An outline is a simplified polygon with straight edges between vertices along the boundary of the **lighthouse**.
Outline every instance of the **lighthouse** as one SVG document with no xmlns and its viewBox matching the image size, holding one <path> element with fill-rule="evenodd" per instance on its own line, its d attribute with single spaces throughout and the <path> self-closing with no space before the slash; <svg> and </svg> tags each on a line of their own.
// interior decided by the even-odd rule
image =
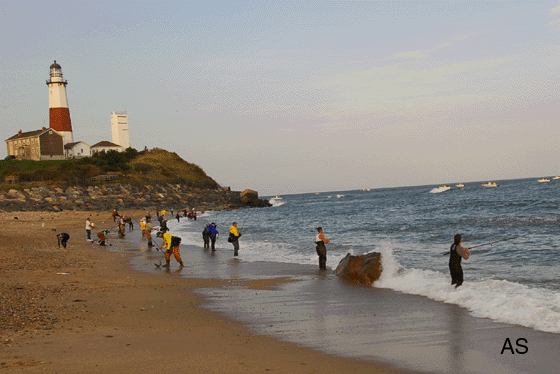
<svg viewBox="0 0 560 374">
<path fill-rule="evenodd" d="M 74 142 L 71 122 L 66 92 L 67 81 L 63 79 L 63 76 L 61 66 L 55 61 L 50 67 L 50 79 L 46 81 L 49 91 L 49 127 L 63 135 L 63 143 L 65 144 Z"/>
</svg>

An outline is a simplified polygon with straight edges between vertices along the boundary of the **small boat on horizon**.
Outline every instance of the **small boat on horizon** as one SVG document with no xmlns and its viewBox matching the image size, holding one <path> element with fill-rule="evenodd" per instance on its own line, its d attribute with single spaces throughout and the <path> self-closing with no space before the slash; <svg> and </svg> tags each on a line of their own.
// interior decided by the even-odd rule
<svg viewBox="0 0 560 374">
<path fill-rule="evenodd" d="M 547 178 L 542 178 L 537 180 L 539 183 L 550 182 L 551 180 Z"/>
<path fill-rule="evenodd" d="M 451 189 L 451 187 L 447 185 L 442 185 L 444 186 L 441 186 L 434 188 L 429 192 L 431 193 L 439 193 L 447 191 Z"/>
<path fill-rule="evenodd" d="M 489 182 L 481 184 L 482 187 L 496 187 L 500 185 L 495 182 Z"/>
<path fill-rule="evenodd" d="M 461 183 L 457 184 L 456 183 L 456 187 L 460 188 L 465 187 L 465 184 Z"/>
<path fill-rule="evenodd" d="M 282 200 L 283 198 L 277 195 L 276 196 L 271 198 L 272 201 L 272 199 L 275 200 Z"/>
<path fill-rule="evenodd" d="M 560 176 L 556 176 L 551 179 L 555 180 L 560 179 Z"/>
</svg>

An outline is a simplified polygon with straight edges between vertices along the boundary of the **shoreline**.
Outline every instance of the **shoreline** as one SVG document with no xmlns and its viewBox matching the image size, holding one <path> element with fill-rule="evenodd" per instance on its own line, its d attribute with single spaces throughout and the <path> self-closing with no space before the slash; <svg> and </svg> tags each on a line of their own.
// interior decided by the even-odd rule
<svg viewBox="0 0 560 374">
<path fill-rule="evenodd" d="M 339 357 L 253 332 L 244 324 L 202 307 L 206 298 L 192 290 L 222 287 L 234 279 L 216 279 L 184 278 L 163 274 L 164 277 L 133 270 L 129 260 L 137 254 L 121 253 L 85 243 L 84 219 L 90 215 L 98 230 L 104 227 L 97 221 L 104 221 L 105 226 L 114 226 L 109 212 L 64 212 L 60 213 L 42 212 L 5 212 L 1 214 L 0 252 L 2 257 L 2 303 L 17 310 L 19 319 L 10 320 L 2 327 L 1 367 L 4 371 L 74 373 L 121 372 L 144 372 L 159 368 L 174 372 L 237 373 L 268 372 L 301 373 L 321 372 L 326 373 L 354 372 L 359 373 L 412 373 L 378 362 Z M 274 288 L 285 279 L 274 278 L 240 282 L 246 287 L 257 290 Z M 60 226 L 71 235 L 67 252 L 57 248 L 55 234 L 61 232 Z"/>
</svg>

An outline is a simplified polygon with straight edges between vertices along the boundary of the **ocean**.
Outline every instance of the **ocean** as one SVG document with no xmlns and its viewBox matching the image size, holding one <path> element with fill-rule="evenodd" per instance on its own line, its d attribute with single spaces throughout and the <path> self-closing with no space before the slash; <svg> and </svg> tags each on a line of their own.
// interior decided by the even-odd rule
<svg viewBox="0 0 560 374">
<path fill-rule="evenodd" d="M 183 244 L 202 246 L 201 232 L 207 222 L 216 222 L 221 233 L 217 243 L 218 252 L 233 251 L 227 240 L 229 226 L 236 220 L 243 234 L 240 240 L 240 261 L 251 263 L 260 262 L 319 266 L 314 242 L 317 226 L 323 226 L 325 236 L 329 238 L 327 266 L 333 270 L 347 253 L 355 255 L 376 251 L 382 254 L 383 274 L 371 288 L 393 290 L 405 294 L 424 296 L 435 301 L 465 308 L 471 316 L 491 319 L 497 322 L 528 327 L 537 330 L 560 335 L 560 268 L 559 235 L 560 179 L 541 184 L 535 178 L 498 181 L 499 187 L 485 188 L 479 183 L 468 183 L 462 188 L 455 187 L 443 192 L 435 186 L 423 186 L 283 195 L 281 200 L 273 200 L 273 207 L 203 213 L 197 220 L 170 220 L 169 225 L 173 235 L 181 236 Z M 456 233 L 462 234 L 464 246 L 468 247 L 493 242 L 497 243 L 473 249 L 469 260 L 463 260 L 464 285 L 456 290 L 450 283 L 447 252 Z"/>
</svg>

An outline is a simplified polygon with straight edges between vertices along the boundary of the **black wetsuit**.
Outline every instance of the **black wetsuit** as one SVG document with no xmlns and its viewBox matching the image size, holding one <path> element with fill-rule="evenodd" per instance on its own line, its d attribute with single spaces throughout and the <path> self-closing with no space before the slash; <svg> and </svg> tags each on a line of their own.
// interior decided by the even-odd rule
<svg viewBox="0 0 560 374">
<path fill-rule="evenodd" d="M 319 268 L 325 270 L 326 270 L 327 253 L 327 249 L 324 242 L 321 240 L 317 240 L 316 243 L 316 250 L 319 257 Z M 316 239 L 320 239 L 318 234 Z"/>
<path fill-rule="evenodd" d="M 450 249 L 450 254 L 449 267 L 451 275 L 452 280 L 451 284 L 457 287 L 461 286 L 463 282 L 463 272 L 461 264 L 462 257 L 457 253 L 457 245 L 453 244 Z"/>
</svg>

